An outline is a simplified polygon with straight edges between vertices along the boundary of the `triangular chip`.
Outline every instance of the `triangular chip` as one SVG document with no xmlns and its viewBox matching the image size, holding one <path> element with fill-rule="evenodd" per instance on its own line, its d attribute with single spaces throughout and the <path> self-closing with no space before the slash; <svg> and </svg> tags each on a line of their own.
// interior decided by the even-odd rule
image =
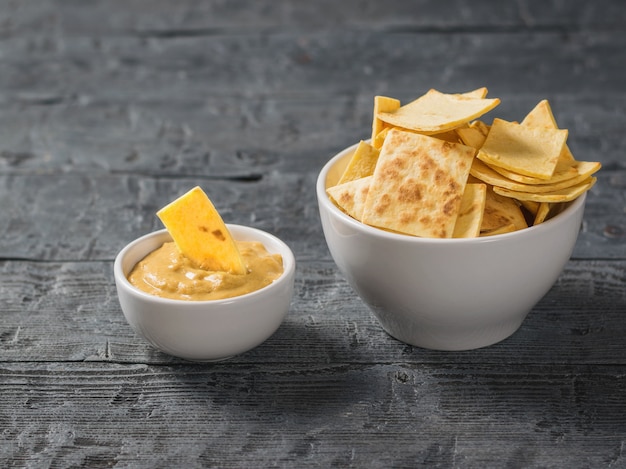
<svg viewBox="0 0 626 469">
<path fill-rule="evenodd" d="M 372 141 L 372 145 L 374 149 L 380 150 L 382 147 L 387 134 L 393 127 L 387 126 L 382 129 L 375 137 Z"/>
<path fill-rule="evenodd" d="M 361 220 L 364 207 L 368 192 L 373 176 L 369 176 L 363 178 L 354 180 L 335 186 L 328 188 L 327 192 L 332 201 L 340 208 L 349 215 L 357 220 Z"/>
<path fill-rule="evenodd" d="M 379 155 L 379 150 L 373 148 L 370 144 L 363 141 L 360 142 L 351 158 L 338 183 L 340 184 L 364 177 L 372 175 Z"/>
<path fill-rule="evenodd" d="M 391 112 L 396 110 L 400 108 L 401 104 L 400 100 L 393 98 L 382 96 L 375 96 L 374 101 L 373 116 L 372 127 L 372 131 L 371 138 L 373 142 L 376 137 L 383 129 L 385 125 L 383 121 L 378 118 L 378 113 L 385 112 Z"/>
<path fill-rule="evenodd" d="M 489 230 L 483 231 L 481 231 L 480 236 L 481 237 L 498 235 L 499 234 L 503 234 L 510 233 L 516 231 L 516 227 L 513 223 L 509 223 L 500 227 Z"/>
<path fill-rule="evenodd" d="M 558 126 L 550 105 L 547 100 L 542 100 L 532 109 L 522 121 L 520 124 L 528 127 L 549 128 L 558 129 Z M 562 159 L 571 161 L 575 160 L 566 143 L 560 156 Z"/>
<path fill-rule="evenodd" d="M 519 206 L 513 199 L 499 195 L 494 192 L 495 188 L 488 187 L 486 197 L 485 208 L 481 228 L 481 232 L 497 229 L 507 225 L 512 224 L 516 230 L 522 229 L 528 227 L 526 220 Z"/>
<path fill-rule="evenodd" d="M 163 223 L 172 237 L 179 250 L 189 259 L 198 266 L 206 270 L 219 271 L 225 271 L 237 274 L 245 274 L 247 270 L 246 266 L 230 233 L 219 214 L 210 200 L 200 187 L 195 187 L 157 212 L 157 215 Z"/>
<path fill-rule="evenodd" d="M 391 230 L 417 236 L 443 238 L 451 238 L 475 150 L 462 144 L 454 144 L 416 133 L 392 129 L 387 135 L 379 157 L 370 187 L 362 219 L 364 223 Z"/>
<path fill-rule="evenodd" d="M 497 106 L 500 102 L 499 98 L 488 99 L 468 97 L 461 94 L 448 94 L 432 89 L 424 95 L 392 112 L 378 112 L 377 117 L 381 120 L 394 126 L 416 131 L 425 134 L 435 134 L 450 130 L 477 118 Z"/>
<path fill-rule="evenodd" d="M 479 236 L 482 222 L 486 199 L 486 184 L 467 183 L 465 187 L 458 216 L 454 227 L 453 238 L 471 238 Z"/>
<path fill-rule="evenodd" d="M 574 166 L 578 162 L 573 162 L 562 152 L 558 159 L 557 164 L 552 175 L 547 179 L 541 179 L 520 174 L 510 170 L 493 165 L 489 165 L 492 169 L 507 178 L 520 183 L 536 185 L 541 184 L 549 184 L 567 180 L 577 176 L 578 172 Z"/>
<path fill-rule="evenodd" d="M 595 183 L 597 179 L 595 177 L 591 177 L 586 180 L 576 185 L 565 188 L 557 191 L 541 193 L 532 193 L 517 191 L 512 191 L 504 188 L 494 187 L 494 192 L 506 197 L 511 197 L 520 200 L 527 200 L 539 202 L 548 202 L 552 203 L 561 202 L 568 202 L 573 200 L 591 188 Z"/>
<path fill-rule="evenodd" d="M 504 168 L 510 171 L 540 179 L 550 179 L 553 173 L 567 137 L 567 130 L 557 129 L 527 127 L 522 125 L 495 118 L 484 144 L 476 157 L 489 164 Z"/>
<path fill-rule="evenodd" d="M 546 202 L 541 202 L 543 203 L 540 203 L 533 222 L 533 225 L 537 225 L 544 222 L 549 214 L 551 208 L 551 204 Z"/>
<path fill-rule="evenodd" d="M 458 129 L 455 129 L 455 131 L 461 140 L 464 145 L 470 146 L 476 149 L 480 149 L 484 143 L 486 136 L 479 130 L 475 128 L 469 127 L 463 127 Z"/>
<path fill-rule="evenodd" d="M 508 179 L 478 159 L 474 159 L 471 169 L 471 174 L 478 179 L 494 186 L 505 188 L 510 190 L 537 193 L 552 192 L 579 184 L 587 179 L 592 174 L 600 169 L 600 163 L 594 162 L 578 162 L 572 167 L 576 172 L 576 176 L 562 181 L 552 183 L 540 184 L 525 184 Z"/>
</svg>

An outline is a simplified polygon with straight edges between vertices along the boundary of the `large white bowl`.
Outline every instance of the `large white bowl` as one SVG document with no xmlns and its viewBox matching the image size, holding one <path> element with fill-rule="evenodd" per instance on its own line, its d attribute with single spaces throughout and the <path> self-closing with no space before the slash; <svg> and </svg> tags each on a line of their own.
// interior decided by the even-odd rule
<svg viewBox="0 0 626 469">
<path fill-rule="evenodd" d="M 136 333 L 163 352 L 189 360 L 202 361 L 213 361 L 222 360 L 245 352 L 261 344 L 277 330 L 288 313 L 292 296 L 295 273 L 295 259 L 289 247 L 277 237 L 257 229 L 236 225 L 227 225 L 234 238 L 241 241 L 261 241 L 270 253 L 282 254 L 284 273 L 271 284 L 257 291 L 229 299 L 205 301 L 190 301 L 161 298 L 139 290 L 128 281 L 127 276 L 137 262 L 172 238 L 167 231 L 163 230 L 148 234 L 132 242 L 120 251 L 114 262 L 114 275 L 120 304 L 126 319 Z"/>
<path fill-rule="evenodd" d="M 325 165 L 318 176 L 316 189 L 322 226 L 329 250 L 341 273 L 390 335 L 406 343 L 424 348 L 442 350 L 467 350 L 491 345 L 508 337 L 518 329 L 527 315 L 555 283 L 572 253 L 581 224 L 585 201 L 585 194 L 572 202 L 560 213 L 542 224 L 512 233 L 472 239 L 429 239 L 387 232 L 361 223 L 339 210 L 327 196 L 326 188 L 336 183 L 355 149 L 355 145 L 340 152 Z"/>
</svg>

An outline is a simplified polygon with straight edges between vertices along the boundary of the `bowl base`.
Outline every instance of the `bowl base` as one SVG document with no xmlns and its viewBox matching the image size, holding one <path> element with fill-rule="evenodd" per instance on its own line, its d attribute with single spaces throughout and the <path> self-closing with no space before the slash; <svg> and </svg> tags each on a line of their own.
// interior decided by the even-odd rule
<svg viewBox="0 0 626 469">
<path fill-rule="evenodd" d="M 508 338 L 518 330 L 523 322 L 523 319 L 483 327 L 479 329 L 469 328 L 456 328 L 452 330 L 449 326 L 438 330 L 432 328 L 409 331 L 405 330 L 394 330 L 382 325 L 383 330 L 395 339 L 412 346 L 431 350 L 444 351 L 467 351 L 491 346 Z"/>
</svg>

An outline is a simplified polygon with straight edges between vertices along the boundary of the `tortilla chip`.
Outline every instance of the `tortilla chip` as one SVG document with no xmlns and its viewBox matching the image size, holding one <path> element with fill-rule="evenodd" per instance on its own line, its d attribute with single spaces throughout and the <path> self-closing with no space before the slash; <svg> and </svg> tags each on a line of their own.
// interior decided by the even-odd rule
<svg viewBox="0 0 626 469">
<path fill-rule="evenodd" d="M 586 180 L 576 185 L 552 192 L 538 193 L 534 193 L 515 191 L 497 187 L 494 187 L 494 192 L 506 197 L 511 197 L 520 200 L 528 200 L 538 202 L 548 202 L 552 203 L 561 202 L 568 202 L 573 200 L 591 188 L 596 182 L 597 178 L 591 177 Z"/>
<path fill-rule="evenodd" d="M 361 220 L 366 199 L 373 176 L 368 176 L 363 178 L 352 180 L 348 182 L 328 188 L 327 192 L 332 201 L 341 209 L 346 213 L 357 220 Z"/>
<path fill-rule="evenodd" d="M 541 202 L 543 203 L 540 203 L 533 222 L 533 226 L 544 222 L 549 214 L 551 206 L 551 204 L 546 202 Z"/>
<path fill-rule="evenodd" d="M 484 184 L 477 184 L 472 183 L 466 184 L 462 199 L 458 216 L 454 228 L 452 237 L 457 238 L 470 238 L 479 236 L 481 227 L 486 200 L 486 192 L 487 186 Z"/>
<path fill-rule="evenodd" d="M 501 167 L 516 173 L 541 179 L 550 179 L 554 172 L 558 160 L 568 135 L 568 130 L 529 127 L 495 118 L 485 142 L 477 156 L 481 160 L 491 165 Z"/>
<path fill-rule="evenodd" d="M 492 230 L 481 231 L 480 236 L 480 237 L 491 236 L 501 234 L 510 233 L 516 231 L 515 225 L 511 223 L 510 223 L 497 228 L 491 229 Z"/>
<path fill-rule="evenodd" d="M 588 179 L 589 176 L 600 169 L 600 163 L 592 162 L 578 162 L 572 167 L 576 172 L 576 176 L 559 182 L 540 184 L 525 184 L 508 179 L 478 159 L 474 159 L 471 169 L 471 174 L 480 180 L 495 186 L 517 191 L 539 193 L 552 192 L 575 185 Z"/>
<path fill-rule="evenodd" d="M 340 184 L 364 177 L 372 175 L 379 155 L 379 151 L 364 141 L 360 141 L 359 145 L 358 145 L 338 183 Z"/>
<path fill-rule="evenodd" d="M 382 147 L 387 134 L 392 127 L 387 126 L 382 129 L 376 136 L 373 140 L 372 143 L 373 148 L 380 150 Z"/>
<path fill-rule="evenodd" d="M 378 112 L 377 117 L 381 120 L 394 126 L 416 131 L 425 134 L 435 134 L 450 130 L 479 117 L 497 106 L 500 102 L 499 98 L 487 99 L 467 97 L 462 94 L 446 94 L 432 89 L 419 98 L 403 106 L 392 112 Z"/>
<path fill-rule="evenodd" d="M 198 266 L 204 269 L 214 271 L 225 271 L 237 274 L 247 274 L 247 268 L 241 256 L 234 240 L 219 214 L 210 200 L 200 187 L 195 187 L 157 212 L 157 215 L 163 223 L 172 237 L 179 250 L 189 259 Z"/>
<path fill-rule="evenodd" d="M 572 161 L 562 153 L 560 154 L 559 159 L 552 175 L 549 179 L 541 179 L 524 175 L 493 165 L 489 165 L 492 169 L 507 178 L 520 183 L 534 185 L 545 184 L 549 184 L 563 181 L 577 176 L 578 173 L 573 165 L 577 162 L 572 163 Z"/>
<path fill-rule="evenodd" d="M 520 200 L 522 201 L 518 201 L 524 209 L 526 209 L 534 218 L 538 212 L 539 208 L 541 204 L 538 202 L 531 201 L 525 200 Z"/>
<path fill-rule="evenodd" d="M 481 228 L 481 232 L 497 229 L 512 224 L 515 230 L 523 229 L 528 227 L 525 217 L 518 204 L 513 199 L 502 196 L 494 192 L 496 188 L 487 187 L 486 199 L 484 213 Z"/>
<path fill-rule="evenodd" d="M 559 128 L 555 119 L 550 105 L 547 100 L 542 100 L 532 109 L 522 121 L 521 125 L 541 128 L 540 127 L 557 129 Z M 566 161 L 573 161 L 574 158 L 566 143 L 565 143 L 561 157 Z"/>
<path fill-rule="evenodd" d="M 455 131 L 461 140 L 462 143 L 468 146 L 470 146 L 478 150 L 483 146 L 486 136 L 479 129 L 468 127 L 464 128 L 455 129 Z"/>
<path fill-rule="evenodd" d="M 483 121 L 479 120 L 474 120 L 476 121 L 472 121 L 469 125 L 470 128 L 478 130 L 482 135 L 486 138 L 489 133 L 491 126 L 484 123 Z"/>
<path fill-rule="evenodd" d="M 475 149 L 463 145 L 451 143 L 423 135 L 392 128 L 388 133 L 381 151 L 367 198 L 362 218 L 363 222 L 370 225 L 417 236 L 447 238 L 452 236 Z"/>
<path fill-rule="evenodd" d="M 378 114 L 382 112 L 392 112 L 400 108 L 401 104 L 400 100 L 393 98 L 382 96 L 375 96 L 374 101 L 373 115 L 372 130 L 371 138 L 373 142 L 376 137 L 381 131 L 386 124 L 378 118 Z"/>
</svg>

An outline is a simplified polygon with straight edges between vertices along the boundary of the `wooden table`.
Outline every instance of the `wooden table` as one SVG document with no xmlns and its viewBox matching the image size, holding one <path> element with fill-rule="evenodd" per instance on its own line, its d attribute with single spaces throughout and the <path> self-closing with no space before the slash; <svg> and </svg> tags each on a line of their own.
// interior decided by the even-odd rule
<svg viewBox="0 0 626 469">
<path fill-rule="evenodd" d="M 626 5 L 622 0 L 489 2 L 318 1 L 117 1 L 0 2 L 0 466 L 5 467 L 543 467 L 626 467 Z M 577 159 L 603 162 L 597 185 L 590 191 L 582 228 L 572 258 L 555 285 L 513 336 L 497 345 L 469 352 L 439 352 L 410 347 L 387 336 L 338 271 L 324 243 L 314 190 L 317 172 L 335 152 L 368 136 L 374 94 L 412 100 L 430 88 L 459 93 L 482 86 L 502 101 L 497 116 L 518 121 L 541 99 L 549 98 L 560 126 L 569 129 L 569 145 Z M 257 349 L 219 364 L 191 363 L 157 352 L 133 333 L 120 311 L 111 266 L 116 253 L 132 239 L 160 228 L 155 211 L 196 184 L 206 190 L 227 222 L 253 226 L 276 234 L 290 245 L 298 259 L 296 287 L 290 314 L 275 335 Z"/>
</svg>

